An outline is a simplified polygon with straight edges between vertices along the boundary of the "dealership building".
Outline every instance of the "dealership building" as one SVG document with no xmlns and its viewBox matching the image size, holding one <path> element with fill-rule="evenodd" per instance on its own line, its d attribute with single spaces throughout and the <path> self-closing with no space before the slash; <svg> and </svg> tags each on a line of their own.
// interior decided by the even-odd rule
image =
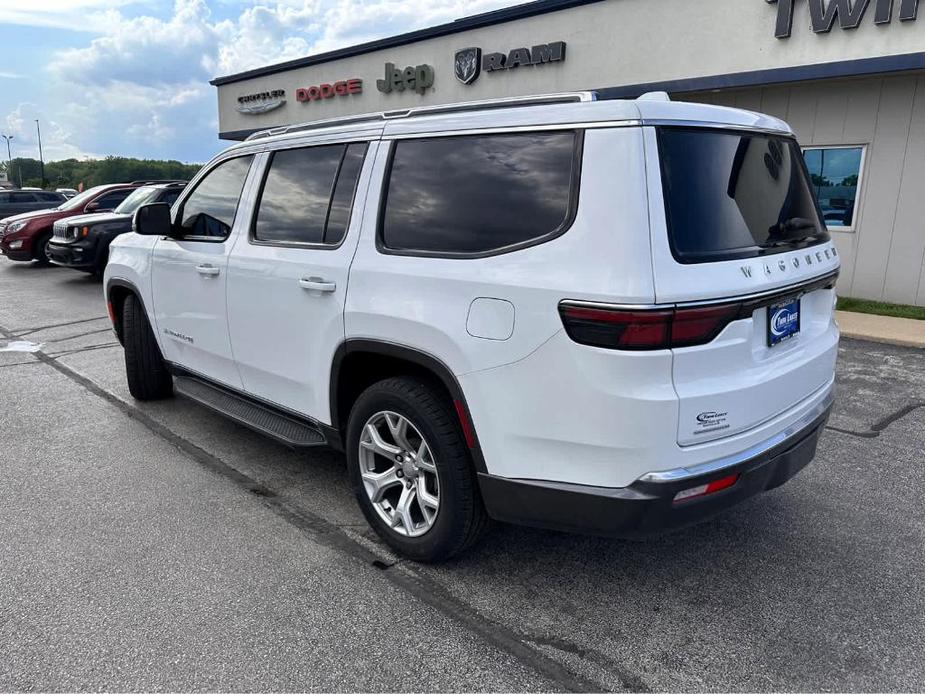
<svg viewBox="0 0 925 694">
<path fill-rule="evenodd" d="M 673 99 L 733 106 L 776 115 L 791 124 L 803 148 L 823 213 L 842 259 L 840 294 L 892 302 L 925 305 L 925 19 L 918 21 L 918 0 L 541 0 L 371 42 L 217 78 L 220 138 L 240 141 L 257 130 L 326 118 L 503 97 L 594 89 L 600 98 L 632 98 L 649 91 L 667 91 Z"/>
</svg>

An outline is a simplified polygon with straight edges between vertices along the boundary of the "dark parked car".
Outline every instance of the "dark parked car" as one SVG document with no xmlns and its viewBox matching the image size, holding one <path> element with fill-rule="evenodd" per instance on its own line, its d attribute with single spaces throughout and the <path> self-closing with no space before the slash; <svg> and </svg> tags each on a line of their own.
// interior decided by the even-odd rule
<svg viewBox="0 0 925 694">
<path fill-rule="evenodd" d="M 66 201 L 66 197 L 62 194 L 57 192 L 37 191 L 15 191 L 0 191 L 0 219 L 18 214 L 57 207 Z"/>
<path fill-rule="evenodd" d="M 0 254 L 6 255 L 10 260 L 27 262 L 36 261 L 41 264 L 49 264 L 48 247 L 52 234 L 54 221 L 93 212 L 105 212 L 112 211 L 132 193 L 136 188 L 157 183 L 166 183 L 172 181 L 136 181 L 130 183 L 108 184 L 93 187 L 51 209 L 28 212 L 0 219 Z"/>
<path fill-rule="evenodd" d="M 114 238 L 131 230 L 133 212 L 143 204 L 160 202 L 172 205 L 187 182 L 181 181 L 143 186 L 134 190 L 113 212 L 82 215 L 59 220 L 54 223 L 52 238 L 48 245 L 49 260 L 55 264 L 98 274 L 102 274 L 108 260 L 109 246 Z"/>
</svg>

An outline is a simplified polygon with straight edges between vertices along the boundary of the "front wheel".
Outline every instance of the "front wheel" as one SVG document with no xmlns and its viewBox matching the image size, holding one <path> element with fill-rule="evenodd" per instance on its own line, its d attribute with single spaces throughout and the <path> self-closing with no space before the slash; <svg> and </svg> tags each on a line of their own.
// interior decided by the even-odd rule
<svg viewBox="0 0 925 694">
<path fill-rule="evenodd" d="M 347 458 L 356 497 L 365 517 L 382 539 L 397 552 L 414 560 L 430 562 L 446 559 L 468 548 L 482 536 L 488 523 L 469 454 L 449 398 L 432 386 L 414 378 L 396 377 L 374 384 L 359 397 L 351 412 L 347 429 Z"/>
<path fill-rule="evenodd" d="M 135 295 L 131 294 L 125 298 L 122 310 L 122 328 L 126 373 L 130 393 L 135 398 L 142 401 L 166 398 L 172 395 L 172 378 L 167 369 L 149 322 L 143 305 Z"/>
<path fill-rule="evenodd" d="M 51 239 L 51 235 L 49 234 L 40 238 L 36 243 L 34 254 L 34 258 L 39 266 L 47 266 L 51 264 L 51 256 L 49 248 L 49 243 Z"/>
</svg>

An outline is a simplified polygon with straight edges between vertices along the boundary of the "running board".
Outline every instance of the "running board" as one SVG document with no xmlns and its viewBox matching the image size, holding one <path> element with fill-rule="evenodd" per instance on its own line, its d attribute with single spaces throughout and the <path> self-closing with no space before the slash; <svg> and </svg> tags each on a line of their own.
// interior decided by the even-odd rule
<svg viewBox="0 0 925 694">
<path fill-rule="evenodd" d="M 323 433 L 308 421 L 298 419 L 275 409 L 199 379 L 187 376 L 175 376 L 174 385 L 175 392 L 219 413 L 245 426 L 287 445 L 300 448 L 326 445 L 327 441 Z"/>
</svg>

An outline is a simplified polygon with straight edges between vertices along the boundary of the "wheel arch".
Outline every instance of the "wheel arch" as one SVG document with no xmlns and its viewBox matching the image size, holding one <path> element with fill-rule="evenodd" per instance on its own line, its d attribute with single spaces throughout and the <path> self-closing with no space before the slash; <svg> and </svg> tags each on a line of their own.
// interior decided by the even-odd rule
<svg viewBox="0 0 925 694">
<path fill-rule="evenodd" d="M 141 304 L 147 316 L 149 315 L 140 291 L 136 286 L 127 280 L 119 278 L 112 278 L 107 283 L 105 294 L 110 317 L 117 337 L 120 343 L 124 343 L 122 320 L 122 312 L 125 300 L 130 295 L 134 295 Z"/>
<path fill-rule="evenodd" d="M 433 382 L 447 394 L 456 409 L 458 425 L 471 453 L 473 462 L 478 472 L 487 472 L 477 435 L 463 391 L 451 370 L 440 360 L 426 353 L 407 346 L 377 340 L 349 339 L 340 344 L 335 353 L 332 364 L 330 380 L 330 412 L 332 428 L 341 433 L 343 438 L 350 411 L 355 401 L 364 390 L 375 382 L 398 375 L 413 375 Z"/>
</svg>

